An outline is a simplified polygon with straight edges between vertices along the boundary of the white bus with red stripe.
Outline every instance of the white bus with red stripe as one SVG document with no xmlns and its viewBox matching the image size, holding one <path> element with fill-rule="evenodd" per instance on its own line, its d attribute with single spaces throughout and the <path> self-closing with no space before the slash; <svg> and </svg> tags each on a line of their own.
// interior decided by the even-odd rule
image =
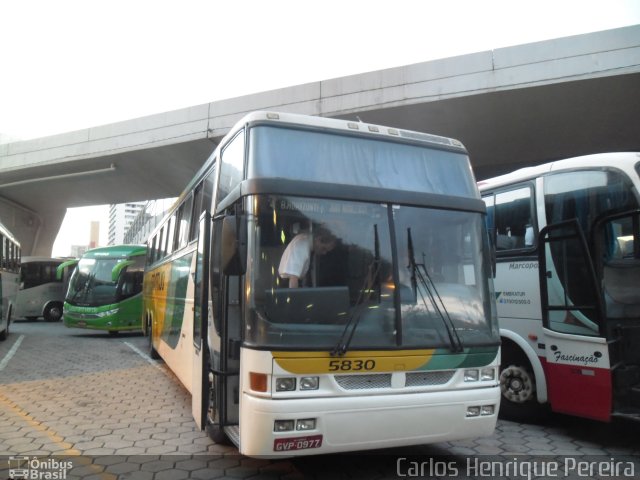
<svg viewBox="0 0 640 480">
<path fill-rule="evenodd" d="M 502 344 L 501 375 L 501 413 L 507 417 L 524 419 L 540 415 L 549 405 L 553 411 L 609 422 L 613 415 L 640 420 L 640 154 L 631 152 L 590 155 L 548 163 L 479 182 L 479 187 L 487 208 L 488 227 L 497 254 L 495 286 Z"/>
</svg>

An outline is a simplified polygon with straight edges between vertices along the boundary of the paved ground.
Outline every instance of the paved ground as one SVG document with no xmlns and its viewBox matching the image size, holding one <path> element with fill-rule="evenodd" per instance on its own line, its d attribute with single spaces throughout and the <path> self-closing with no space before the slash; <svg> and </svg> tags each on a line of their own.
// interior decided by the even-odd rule
<svg viewBox="0 0 640 480">
<path fill-rule="evenodd" d="M 234 448 L 213 443 L 205 434 L 196 430 L 190 411 L 190 397 L 170 371 L 160 362 L 151 361 L 143 353 L 146 339 L 136 334 L 111 337 L 104 333 L 67 329 L 60 323 L 18 321 L 12 325 L 10 337 L 0 344 L 0 478 L 11 478 L 9 468 L 14 468 L 13 476 L 19 475 L 20 458 L 28 457 L 31 478 L 77 478 L 171 480 L 186 478 L 260 478 L 301 479 L 430 477 L 435 478 L 564 478 L 566 472 L 570 478 L 632 478 L 640 476 L 640 425 L 627 423 L 604 424 L 555 415 L 539 425 L 526 425 L 500 420 L 495 435 L 485 438 L 403 449 L 275 461 L 251 459 L 240 456 Z"/>
</svg>

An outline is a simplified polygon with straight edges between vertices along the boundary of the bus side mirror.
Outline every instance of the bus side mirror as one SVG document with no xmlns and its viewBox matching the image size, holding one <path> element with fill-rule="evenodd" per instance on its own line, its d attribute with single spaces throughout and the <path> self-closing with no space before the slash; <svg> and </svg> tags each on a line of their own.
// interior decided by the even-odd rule
<svg viewBox="0 0 640 480">
<path fill-rule="evenodd" d="M 56 270 L 56 279 L 58 280 L 62 280 L 64 272 L 67 267 L 75 266 L 78 262 L 78 261 L 79 260 L 75 259 L 73 260 L 65 261 L 58 266 Z"/>
<path fill-rule="evenodd" d="M 225 275 L 236 276 L 245 274 L 246 268 L 247 244 L 247 233 L 246 222 L 244 216 L 229 215 L 220 220 L 222 221 L 220 240 L 221 254 L 221 266 L 222 270 Z"/>
<path fill-rule="evenodd" d="M 116 264 L 112 270 L 111 274 L 111 278 L 113 282 L 117 281 L 119 276 L 123 270 L 134 263 L 135 262 L 131 260 L 127 260 Z"/>
</svg>

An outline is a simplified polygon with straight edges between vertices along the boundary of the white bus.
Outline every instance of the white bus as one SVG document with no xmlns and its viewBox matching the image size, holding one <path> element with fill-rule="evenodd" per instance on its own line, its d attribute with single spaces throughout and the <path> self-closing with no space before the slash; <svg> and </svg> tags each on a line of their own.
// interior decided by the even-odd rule
<svg viewBox="0 0 640 480">
<path fill-rule="evenodd" d="M 609 153 L 574 158 L 520 170 L 513 173 L 480 182 L 481 195 L 487 206 L 489 230 L 496 248 L 497 268 L 495 282 L 502 348 L 500 384 L 502 392 L 501 413 L 512 418 L 526 419 L 543 414 L 549 405 L 553 411 L 605 421 L 616 415 L 640 420 L 640 153 Z"/>
<path fill-rule="evenodd" d="M 46 257 L 21 257 L 19 288 L 16 296 L 14 318 L 23 318 L 34 320 L 41 317 L 50 322 L 59 321 L 62 317 L 65 290 L 70 272 L 68 267 L 61 276 L 57 277 L 57 268 L 67 259 Z"/>
<path fill-rule="evenodd" d="M 497 375 L 499 346 L 485 212 L 464 147 L 456 140 L 363 123 L 290 114 L 258 112 L 250 114 L 234 126 L 150 237 L 144 283 L 144 325 L 150 336 L 150 353 L 163 359 L 191 393 L 194 418 L 216 441 L 229 437 L 246 456 L 319 454 L 412 445 L 489 435 L 494 431 L 500 394 Z M 295 254 L 304 266 L 296 275 L 282 266 L 281 258 L 290 245 L 302 246 Z"/>
<path fill-rule="evenodd" d="M 17 240 L 1 222 L 0 225 L 0 340 L 5 340 L 8 335 L 15 302 L 15 298 L 18 287 L 18 275 L 20 264 L 21 249 L 20 244 Z"/>
</svg>

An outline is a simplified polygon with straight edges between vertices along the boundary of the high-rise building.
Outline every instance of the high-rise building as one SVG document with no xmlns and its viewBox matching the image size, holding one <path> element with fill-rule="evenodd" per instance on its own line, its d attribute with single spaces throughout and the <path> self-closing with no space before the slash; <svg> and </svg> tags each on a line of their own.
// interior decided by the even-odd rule
<svg viewBox="0 0 640 480">
<path fill-rule="evenodd" d="M 90 233 L 89 248 L 95 248 L 99 246 L 100 228 L 100 222 L 96 221 L 90 221 Z"/>
<path fill-rule="evenodd" d="M 140 211 L 144 208 L 146 202 L 135 202 L 131 203 L 115 204 L 110 205 L 109 215 L 108 245 L 115 245 L 124 243 L 124 237 L 131 224 L 135 219 Z"/>
</svg>

